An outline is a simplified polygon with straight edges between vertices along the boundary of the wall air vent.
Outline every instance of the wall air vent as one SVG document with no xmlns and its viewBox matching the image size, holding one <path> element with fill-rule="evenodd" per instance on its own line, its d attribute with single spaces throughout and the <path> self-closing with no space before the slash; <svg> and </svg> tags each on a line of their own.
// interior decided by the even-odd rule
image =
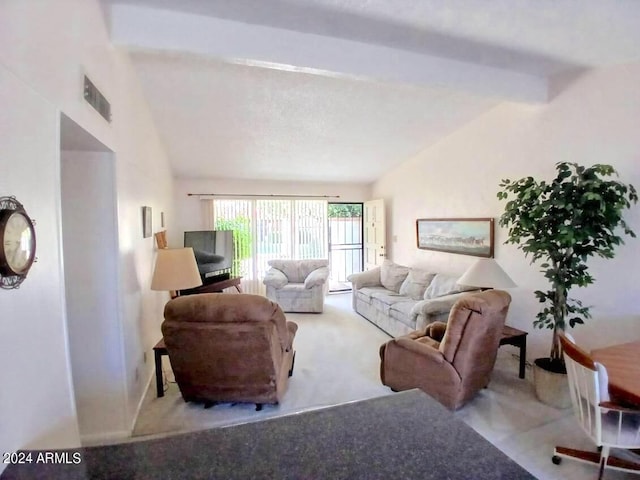
<svg viewBox="0 0 640 480">
<path fill-rule="evenodd" d="M 111 107 L 109 102 L 88 78 L 85 74 L 84 81 L 84 98 L 97 112 L 109 122 L 111 122 Z"/>
</svg>

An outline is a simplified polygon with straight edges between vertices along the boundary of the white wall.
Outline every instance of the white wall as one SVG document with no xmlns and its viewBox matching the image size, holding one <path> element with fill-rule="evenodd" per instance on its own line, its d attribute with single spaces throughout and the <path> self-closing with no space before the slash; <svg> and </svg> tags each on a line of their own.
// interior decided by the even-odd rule
<svg viewBox="0 0 640 480">
<path fill-rule="evenodd" d="M 416 249 L 415 219 L 430 217 L 499 217 L 505 205 L 495 198 L 501 178 L 517 179 L 528 175 L 552 179 L 555 162 L 572 161 L 587 165 L 598 163 L 612 164 L 619 172 L 622 181 L 640 187 L 640 137 L 638 130 L 640 119 L 640 63 L 595 71 L 576 79 L 556 79 L 564 89 L 549 105 L 538 106 L 504 103 L 400 166 L 373 184 L 373 196 L 386 199 L 388 220 L 388 241 L 391 259 L 404 264 L 429 266 L 452 273 L 461 273 L 474 261 L 473 257 L 425 251 Z M 574 330 L 576 338 L 591 347 L 640 338 L 640 306 L 637 301 L 637 286 L 640 279 L 640 240 L 628 238 L 613 260 L 593 259 L 590 263 L 596 282 L 591 287 L 573 290 L 571 295 L 592 306 L 593 321 Z M 507 323 L 530 332 L 529 357 L 548 355 L 550 331 L 533 330 L 532 322 L 539 305 L 533 296 L 533 290 L 546 288 L 545 279 L 514 246 L 504 245 L 506 231 L 497 226 L 495 258 L 520 287 L 509 291 L 514 296 Z M 636 206 L 624 216 L 636 232 L 640 235 L 640 206 Z"/>
<path fill-rule="evenodd" d="M 78 444 L 78 439 L 66 346 L 66 328 L 61 266 L 60 179 L 60 111 L 64 113 L 115 153 L 119 238 L 120 288 L 118 293 L 124 345 L 108 346 L 124 349 L 124 371 L 118 372 L 126 392 L 123 408 L 129 429 L 153 369 L 150 350 L 160 336 L 161 313 L 168 296 L 163 293 L 148 291 L 155 252 L 153 237 L 142 239 L 141 206 L 152 206 L 154 231 L 159 229 L 160 212 L 165 211 L 170 222 L 173 195 L 172 178 L 167 158 L 127 55 L 111 46 L 98 0 L 64 0 L 56 2 L 9 0 L 0 3 L 0 58 L 2 113 L 0 121 L 1 169 L 0 192 L 18 195 L 38 220 L 38 263 L 32 276 L 19 292 L 1 292 L 3 328 L 9 329 L 5 340 L 11 347 L 0 354 L 3 365 L 16 365 L 3 389 L 0 427 L 0 446 L 4 452 L 26 447 L 63 447 Z M 110 124 L 83 100 L 83 76 L 85 72 L 112 104 L 113 120 Z M 16 173 L 7 174 L 9 167 L 18 164 Z M 18 320 L 6 321 L 8 311 Z M 143 352 L 147 352 L 148 362 L 143 363 Z M 121 425 L 113 425 L 113 431 L 120 431 Z M 114 432 L 102 432 L 106 437 Z"/>
<path fill-rule="evenodd" d="M 0 362 L 3 372 L 2 393 L 0 397 L 0 451 L 11 452 L 21 448 L 78 447 L 79 441 L 67 354 L 63 280 L 61 257 L 59 181 L 58 113 L 55 107 L 0 64 L 0 104 L 2 108 L 0 119 L 0 196 L 13 195 L 24 205 L 29 215 L 36 220 L 37 260 L 23 284 L 16 290 L 0 290 L 0 337 L 4 346 L 0 349 Z M 1 464 L 0 471 L 7 465 Z"/>
<path fill-rule="evenodd" d="M 254 180 L 207 179 L 176 179 L 174 201 L 176 218 L 168 237 L 170 247 L 182 246 L 184 231 L 207 228 L 208 224 L 206 217 L 208 210 L 203 208 L 202 201 L 196 196 L 188 196 L 189 193 L 200 194 L 221 194 L 242 196 L 243 194 L 258 195 L 279 195 L 328 196 L 340 198 L 326 198 L 330 202 L 363 202 L 370 199 L 370 186 L 365 184 L 268 181 Z"/>
<path fill-rule="evenodd" d="M 99 152 L 63 151 L 61 157 L 61 184 L 64 269 L 69 350 L 80 434 L 85 437 L 119 429 L 126 434 L 125 385 L 122 376 L 124 361 L 118 304 L 118 261 L 114 158 L 112 153 Z"/>
</svg>

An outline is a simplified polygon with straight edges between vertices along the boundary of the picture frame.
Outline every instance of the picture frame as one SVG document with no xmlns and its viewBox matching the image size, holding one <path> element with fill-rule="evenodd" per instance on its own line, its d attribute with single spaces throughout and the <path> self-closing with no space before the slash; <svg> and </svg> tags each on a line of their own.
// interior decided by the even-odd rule
<svg viewBox="0 0 640 480">
<path fill-rule="evenodd" d="M 416 220 L 416 229 L 417 247 L 420 249 L 482 257 L 493 258 L 494 254 L 494 218 L 424 218 Z"/>
<path fill-rule="evenodd" d="M 142 214 L 143 234 L 143 238 L 151 237 L 152 233 L 152 211 L 151 207 L 147 206 L 142 206 Z"/>
</svg>

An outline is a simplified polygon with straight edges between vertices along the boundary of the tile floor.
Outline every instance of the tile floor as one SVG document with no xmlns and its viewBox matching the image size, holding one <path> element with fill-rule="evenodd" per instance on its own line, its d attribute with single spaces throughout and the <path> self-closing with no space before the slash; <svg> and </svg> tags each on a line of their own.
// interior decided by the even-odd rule
<svg viewBox="0 0 640 480">
<path fill-rule="evenodd" d="M 565 459 L 559 465 L 555 465 L 550 461 L 555 445 L 596 451 L 589 439 L 581 429 L 574 417 L 571 409 L 562 410 L 544 405 L 535 398 L 531 371 L 528 367 L 525 380 L 519 379 L 517 375 L 518 363 L 513 354 L 518 351 L 507 346 L 500 349 L 497 363 L 489 387 L 481 392 L 475 399 L 456 413 L 457 416 L 535 476 L 540 480 L 580 480 L 597 478 L 597 467 Z M 607 469 L 603 477 L 608 480 L 639 479 L 639 476 Z"/>
</svg>

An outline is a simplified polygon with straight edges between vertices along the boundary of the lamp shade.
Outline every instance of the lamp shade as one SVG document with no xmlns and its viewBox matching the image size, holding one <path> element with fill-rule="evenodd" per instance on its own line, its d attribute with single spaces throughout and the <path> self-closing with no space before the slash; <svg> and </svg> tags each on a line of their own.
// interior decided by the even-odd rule
<svg viewBox="0 0 640 480">
<path fill-rule="evenodd" d="M 151 289 L 167 291 L 188 289 L 202 285 L 202 281 L 198 269 L 193 249 L 189 248 L 168 249 L 159 249 L 157 257 L 155 267 L 151 283 Z"/>
<path fill-rule="evenodd" d="M 485 288 L 511 288 L 517 286 L 509 276 L 504 271 L 494 259 L 488 258 L 483 258 L 478 260 L 473 264 L 469 268 L 459 279 L 457 283 L 461 285 Z"/>
</svg>

